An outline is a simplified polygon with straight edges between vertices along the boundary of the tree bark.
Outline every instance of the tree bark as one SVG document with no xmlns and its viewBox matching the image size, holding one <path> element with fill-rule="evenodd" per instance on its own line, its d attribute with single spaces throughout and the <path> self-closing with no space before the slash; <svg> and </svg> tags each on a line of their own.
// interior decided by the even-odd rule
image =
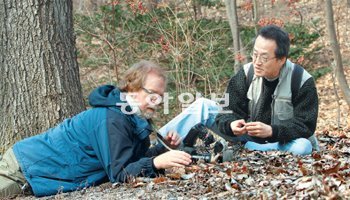
<svg viewBox="0 0 350 200">
<path fill-rule="evenodd" d="M 73 25 L 72 0 L 23 0 L 19 1 L 7 0 L 0 0 L 0 122 L 0 152 L 4 151 L 17 140 L 43 132 L 64 119 L 83 110 L 84 106 L 79 76 L 79 70 L 77 62 Z"/>
<path fill-rule="evenodd" d="M 239 71 L 241 64 L 239 60 L 237 58 L 240 53 L 240 40 L 238 19 L 237 12 L 236 0 L 225 0 L 227 15 L 229 23 L 231 30 L 233 41 L 233 46 L 235 59 L 234 72 L 236 73 Z"/>
<path fill-rule="evenodd" d="M 332 1 L 330 0 L 326 0 L 326 19 L 328 32 L 329 34 L 330 42 L 336 65 L 335 69 L 335 74 L 339 84 L 341 90 L 344 95 L 345 100 L 350 108 L 350 91 L 349 86 L 347 83 L 346 77 L 345 77 L 343 65 L 342 58 L 340 50 L 340 47 L 337 40 L 335 28 L 334 23 L 333 10 L 332 5 Z"/>
</svg>

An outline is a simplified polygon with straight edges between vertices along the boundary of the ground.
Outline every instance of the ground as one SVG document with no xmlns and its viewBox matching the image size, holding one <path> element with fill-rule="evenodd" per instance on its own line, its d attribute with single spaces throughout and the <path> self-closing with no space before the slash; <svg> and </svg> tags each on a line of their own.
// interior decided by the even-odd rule
<svg viewBox="0 0 350 200">
<path fill-rule="evenodd" d="M 317 80 L 317 86 L 320 104 L 318 124 L 316 133 L 320 143 L 321 151 L 308 156 L 294 156 L 288 153 L 276 152 L 253 152 L 238 148 L 234 155 L 234 160 L 230 162 L 212 164 L 200 162 L 196 165 L 192 165 L 185 168 L 168 171 L 165 176 L 154 179 L 141 178 L 127 184 L 115 184 L 107 183 L 97 187 L 87 188 L 77 192 L 59 194 L 50 197 L 46 197 L 42 199 L 249 199 L 286 199 L 290 198 L 301 199 L 350 199 L 350 111 L 331 73 L 329 73 Z M 337 1 L 335 8 L 335 18 L 338 22 L 337 28 L 340 32 L 339 39 L 342 50 L 346 76 L 350 84 L 350 47 L 348 39 L 350 33 L 349 28 L 349 9 L 344 1 Z M 321 3 L 317 1 L 301 1 L 301 11 L 305 17 L 304 21 L 310 21 L 317 18 L 321 20 L 319 30 L 325 32 L 324 14 Z M 88 70 L 82 70 L 82 82 L 93 83 L 92 77 L 96 79 L 103 74 L 102 69 L 97 69 L 100 73 L 95 71 L 93 77 Z M 323 42 L 326 46 L 320 53 L 318 63 L 322 57 L 331 55 L 326 33 L 318 42 Z M 26 197 L 21 196 L 17 198 L 34 199 L 32 196 Z"/>
</svg>

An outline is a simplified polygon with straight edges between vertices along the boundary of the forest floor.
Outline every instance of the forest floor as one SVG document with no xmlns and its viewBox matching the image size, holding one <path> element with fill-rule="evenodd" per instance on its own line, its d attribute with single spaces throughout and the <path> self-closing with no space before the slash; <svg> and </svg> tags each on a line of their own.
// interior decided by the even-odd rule
<svg viewBox="0 0 350 200">
<path fill-rule="evenodd" d="M 63 193 L 41 199 L 291 199 L 350 199 L 350 110 L 343 97 L 337 83 L 333 79 L 332 73 L 328 73 L 317 80 L 317 88 L 320 102 L 318 124 L 316 133 L 320 143 L 321 151 L 308 156 L 294 156 L 288 153 L 280 152 L 262 152 L 250 151 L 240 148 L 235 151 L 233 162 L 215 163 L 205 163 L 201 162 L 184 168 L 168 171 L 165 176 L 153 179 L 141 178 L 126 184 L 116 184 L 106 183 L 97 187 L 85 188 L 83 190 L 70 193 Z M 344 62 L 345 74 L 350 84 L 350 45 L 348 38 L 350 34 L 349 21 L 349 9 L 344 1 L 339 1 L 335 9 L 335 17 L 337 24 Z M 325 29 L 324 14 L 319 1 L 301 1 L 302 11 L 306 22 L 312 18 L 319 18 L 321 21 L 319 29 L 324 33 L 328 31 Z M 324 43 L 326 47 L 320 52 L 319 59 L 312 62 L 315 66 L 322 62 L 322 58 L 330 55 L 328 39 L 324 36 L 317 41 Z M 101 69 L 97 69 L 95 78 L 102 76 Z M 21 197 L 21 199 L 36 199 L 32 196 Z M 87 76 L 82 75 L 82 83 Z"/>
</svg>

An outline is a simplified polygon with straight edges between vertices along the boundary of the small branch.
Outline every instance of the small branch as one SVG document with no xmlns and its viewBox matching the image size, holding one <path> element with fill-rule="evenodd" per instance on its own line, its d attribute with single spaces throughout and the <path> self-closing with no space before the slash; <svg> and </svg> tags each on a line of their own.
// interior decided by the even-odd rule
<svg viewBox="0 0 350 200">
<path fill-rule="evenodd" d="M 98 35 L 83 29 L 79 27 L 79 29 L 77 29 L 93 37 L 97 38 L 102 41 L 106 43 L 112 51 L 113 53 L 114 67 L 116 78 L 118 80 L 119 80 L 118 73 L 119 75 L 117 68 L 117 64 L 115 48 L 114 47 L 107 38 L 103 37 L 100 35 Z"/>
</svg>

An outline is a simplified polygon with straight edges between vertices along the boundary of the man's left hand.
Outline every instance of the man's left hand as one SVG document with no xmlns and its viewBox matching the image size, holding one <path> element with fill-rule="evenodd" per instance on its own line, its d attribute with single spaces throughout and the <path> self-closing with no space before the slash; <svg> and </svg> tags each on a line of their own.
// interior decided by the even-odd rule
<svg viewBox="0 0 350 200">
<path fill-rule="evenodd" d="M 250 122 L 245 124 L 245 128 L 248 134 L 248 135 L 256 137 L 263 138 L 271 137 L 272 135 L 272 128 L 271 126 L 261 122 Z"/>
</svg>

